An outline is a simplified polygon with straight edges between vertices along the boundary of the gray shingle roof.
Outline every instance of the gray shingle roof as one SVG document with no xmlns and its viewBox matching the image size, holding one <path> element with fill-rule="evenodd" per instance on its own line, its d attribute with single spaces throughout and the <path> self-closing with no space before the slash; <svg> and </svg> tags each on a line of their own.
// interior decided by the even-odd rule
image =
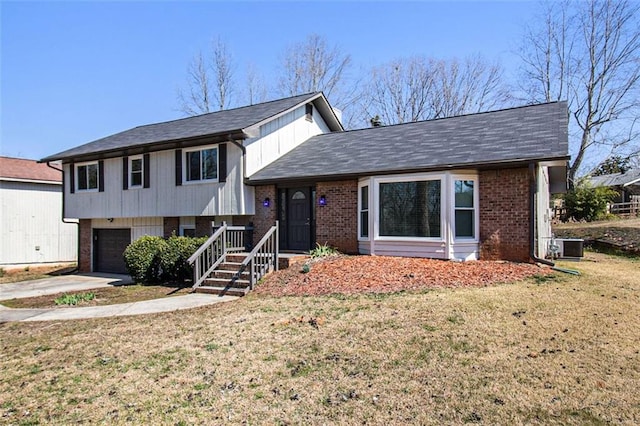
<svg viewBox="0 0 640 426">
<path fill-rule="evenodd" d="M 264 183 L 282 180 L 299 180 L 323 178 L 333 178 L 397 172 L 456 168 L 503 163 L 516 163 L 537 160 L 568 159 L 568 143 L 567 128 L 568 118 L 566 101 L 543 104 L 420 122 L 343 132 L 324 134 L 313 137 L 289 153 L 250 176 L 249 183 Z"/>
<path fill-rule="evenodd" d="M 109 152 L 167 142 L 223 134 L 227 134 L 240 131 L 318 96 L 320 92 L 316 92 L 258 104 L 165 122 L 136 127 L 47 157 L 40 161 L 48 161 L 97 154 L 103 152 Z"/>
<path fill-rule="evenodd" d="M 590 181 L 593 186 L 605 186 L 609 187 L 616 186 L 622 186 L 636 184 L 640 185 L 640 169 L 632 169 L 627 171 L 624 173 L 619 173 L 596 176 L 590 178 Z"/>
</svg>

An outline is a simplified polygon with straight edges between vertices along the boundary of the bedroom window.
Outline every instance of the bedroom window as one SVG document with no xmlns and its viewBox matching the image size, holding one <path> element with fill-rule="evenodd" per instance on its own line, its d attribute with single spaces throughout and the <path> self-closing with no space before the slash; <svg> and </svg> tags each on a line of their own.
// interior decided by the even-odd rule
<svg viewBox="0 0 640 426">
<path fill-rule="evenodd" d="M 475 201 L 474 203 L 475 193 L 474 189 L 475 183 L 473 180 L 456 180 L 454 184 L 455 212 L 455 238 L 475 238 Z"/>
<path fill-rule="evenodd" d="M 390 182 L 379 184 L 379 235 L 397 237 L 424 237 L 437 238 L 441 237 L 441 180 L 422 180 L 420 181 Z"/>
<path fill-rule="evenodd" d="M 88 163 L 77 166 L 77 191 L 91 191 L 98 190 L 98 161 L 93 163 Z"/>
<path fill-rule="evenodd" d="M 209 147 L 204 149 L 194 150 L 185 152 L 185 179 L 187 182 L 208 181 L 218 181 L 218 147 Z"/>
<path fill-rule="evenodd" d="M 129 179 L 129 187 L 134 188 L 143 186 L 143 156 L 137 157 L 129 157 L 129 168 L 130 172 Z"/>
<path fill-rule="evenodd" d="M 360 205 L 359 203 L 360 211 L 360 224 L 360 238 L 369 238 L 369 186 L 361 186 L 360 189 Z"/>
</svg>

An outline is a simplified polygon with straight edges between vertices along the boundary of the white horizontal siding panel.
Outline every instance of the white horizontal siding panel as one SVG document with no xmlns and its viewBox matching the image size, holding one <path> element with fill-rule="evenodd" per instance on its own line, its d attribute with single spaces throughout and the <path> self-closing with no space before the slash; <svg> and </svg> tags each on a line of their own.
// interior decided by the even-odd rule
<svg viewBox="0 0 640 426">
<path fill-rule="evenodd" d="M 374 255 L 387 256 L 418 257 L 444 259 L 448 258 L 443 242 L 430 242 L 422 241 L 418 242 L 402 241 L 374 241 Z"/>
<path fill-rule="evenodd" d="M 0 264 L 65 262 L 76 261 L 77 257 L 77 224 L 62 223 L 62 186 L 57 184 L 0 181 L 0 221 L 2 232 L 0 239 Z"/>
</svg>

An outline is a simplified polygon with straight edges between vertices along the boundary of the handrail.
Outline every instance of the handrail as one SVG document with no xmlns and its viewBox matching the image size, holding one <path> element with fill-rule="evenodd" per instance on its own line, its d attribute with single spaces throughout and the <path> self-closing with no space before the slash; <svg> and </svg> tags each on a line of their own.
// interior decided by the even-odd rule
<svg viewBox="0 0 640 426">
<path fill-rule="evenodd" d="M 193 265 L 193 284 L 192 288 L 195 289 L 204 281 L 215 268 L 225 260 L 227 251 L 226 248 L 226 237 L 227 227 L 224 223 L 187 261 L 191 265 Z"/>
<path fill-rule="evenodd" d="M 278 246 L 279 242 L 278 231 L 279 225 L 277 220 L 276 224 L 272 226 L 242 263 L 237 274 L 241 274 L 249 266 L 249 275 L 250 289 L 252 290 L 256 282 L 260 280 L 265 275 L 272 270 L 278 270 Z"/>
</svg>

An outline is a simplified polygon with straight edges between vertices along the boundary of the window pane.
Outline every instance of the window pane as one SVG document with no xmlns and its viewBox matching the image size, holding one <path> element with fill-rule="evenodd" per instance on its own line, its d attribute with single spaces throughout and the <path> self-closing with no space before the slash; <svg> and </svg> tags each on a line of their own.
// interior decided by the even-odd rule
<svg viewBox="0 0 640 426">
<path fill-rule="evenodd" d="M 431 237 L 440 237 L 441 185 L 439 180 L 429 181 L 386 183 L 380 183 L 380 236 Z"/>
<path fill-rule="evenodd" d="M 368 186 L 365 186 L 361 188 L 361 209 L 364 210 L 368 210 L 369 206 L 368 197 Z"/>
<path fill-rule="evenodd" d="M 134 172 L 141 172 L 142 170 L 142 159 L 134 159 L 132 160 L 131 161 L 131 171 Z"/>
<path fill-rule="evenodd" d="M 455 215 L 455 237 L 474 237 L 474 210 L 456 210 Z"/>
<path fill-rule="evenodd" d="M 306 199 L 306 198 L 305 194 L 301 191 L 297 191 L 293 194 L 292 199 L 293 200 L 302 200 Z"/>
<path fill-rule="evenodd" d="M 213 148 L 215 149 L 202 150 L 202 180 L 217 179 L 217 149 Z"/>
<path fill-rule="evenodd" d="M 201 179 L 200 170 L 200 151 L 196 151 L 194 152 L 189 152 L 185 155 L 187 155 L 187 181 L 195 181 Z"/>
<path fill-rule="evenodd" d="M 360 223 L 361 229 L 360 236 L 363 237 L 368 237 L 369 219 L 368 221 L 369 215 L 368 211 L 362 211 L 360 214 Z"/>
<path fill-rule="evenodd" d="M 87 166 L 78 166 L 77 168 L 78 180 L 78 189 L 81 190 L 86 190 L 87 188 L 87 181 L 88 183 L 87 174 Z"/>
<path fill-rule="evenodd" d="M 131 159 L 131 186 L 142 186 L 142 159 Z"/>
<path fill-rule="evenodd" d="M 88 189 L 97 189 L 98 187 L 98 165 L 96 164 L 89 164 L 91 165 L 87 165 L 88 185 Z"/>
<path fill-rule="evenodd" d="M 474 181 L 470 180 L 456 180 L 455 183 L 455 207 L 474 207 L 473 203 L 474 185 Z"/>
</svg>

